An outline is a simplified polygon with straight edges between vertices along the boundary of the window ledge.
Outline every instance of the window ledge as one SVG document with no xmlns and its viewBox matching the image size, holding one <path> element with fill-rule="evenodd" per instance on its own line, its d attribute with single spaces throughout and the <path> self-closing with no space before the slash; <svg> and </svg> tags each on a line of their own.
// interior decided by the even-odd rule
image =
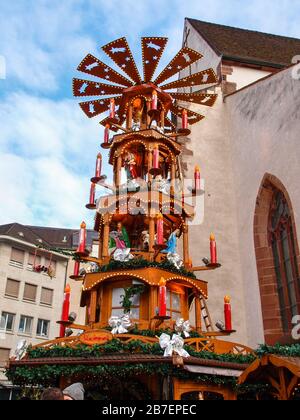
<svg viewBox="0 0 300 420">
<path fill-rule="evenodd" d="M 50 305 L 49 303 L 49 305 L 44 303 L 40 303 L 40 306 L 50 309 L 53 309 L 53 304 Z"/>
<path fill-rule="evenodd" d="M 11 300 L 18 301 L 19 299 L 19 297 L 15 297 L 6 295 L 4 295 L 5 298 Z"/>
<path fill-rule="evenodd" d="M 32 273 L 38 274 L 42 274 L 38 272 L 33 270 L 31 267 L 26 267 L 26 271 L 28 271 Z"/>
<path fill-rule="evenodd" d="M 41 340 L 39 339 L 47 341 L 49 340 L 49 337 L 42 336 L 38 336 L 38 335 L 34 338 Z"/>
<path fill-rule="evenodd" d="M 12 331 L 4 330 L 0 329 L 0 334 L 3 334 L 14 335 L 16 334 Z"/>
<path fill-rule="evenodd" d="M 55 276 L 51 278 L 50 277 L 47 273 L 40 273 L 45 277 L 47 277 L 52 280 L 57 278 L 55 277 L 57 276 Z"/>
<path fill-rule="evenodd" d="M 16 268 L 23 269 L 24 267 L 25 266 L 11 261 L 9 262 L 9 266 Z"/>
<path fill-rule="evenodd" d="M 18 332 L 17 335 L 21 337 L 32 337 L 32 333 L 27 334 L 25 333 Z"/>
<path fill-rule="evenodd" d="M 24 303 L 28 303 L 33 305 L 37 305 L 36 301 L 33 301 L 24 299 L 22 300 Z"/>
</svg>

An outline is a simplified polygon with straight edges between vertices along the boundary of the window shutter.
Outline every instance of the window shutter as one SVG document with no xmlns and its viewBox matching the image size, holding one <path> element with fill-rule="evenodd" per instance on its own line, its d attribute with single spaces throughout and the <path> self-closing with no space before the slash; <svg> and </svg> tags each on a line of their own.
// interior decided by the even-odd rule
<svg viewBox="0 0 300 420">
<path fill-rule="evenodd" d="M 41 303 L 47 305 L 51 306 L 53 301 L 53 291 L 52 289 L 42 288 L 41 295 Z"/>
<path fill-rule="evenodd" d="M 11 261 L 16 262 L 23 265 L 24 264 L 25 252 L 22 250 L 14 248 L 12 248 L 11 253 Z"/>
<path fill-rule="evenodd" d="M 4 368 L 9 358 L 10 354 L 10 349 L 2 348 L 0 348 L 0 367 Z"/>
<path fill-rule="evenodd" d="M 20 282 L 15 280 L 9 279 L 7 279 L 6 287 L 5 291 L 5 295 L 8 296 L 18 298 L 19 294 Z"/>
<path fill-rule="evenodd" d="M 37 287 L 38 286 L 27 284 L 25 284 L 24 293 L 24 300 L 27 300 L 35 302 L 36 301 Z"/>
<path fill-rule="evenodd" d="M 40 256 L 36 256 L 36 258 L 34 254 L 29 254 L 28 265 L 32 265 L 33 266 L 35 260 L 35 265 L 37 266 L 41 264 L 41 258 Z"/>
</svg>

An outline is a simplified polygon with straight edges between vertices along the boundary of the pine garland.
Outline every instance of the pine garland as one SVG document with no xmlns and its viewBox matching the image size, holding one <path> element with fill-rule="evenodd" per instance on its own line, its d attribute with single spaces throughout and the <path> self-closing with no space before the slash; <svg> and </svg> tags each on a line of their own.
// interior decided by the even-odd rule
<svg viewBox="0 0 300 420">
<path fill-rule="evenodd" d="M 288 357 L 300 357 L 300 344 L 296 344 L 288 345 L 284 346 L 279 344 L 277 344 L 273 346 L 263 345 L 262 344 L 256 352 L 256 354 L 260 357 L 261 357 L 268 354 L 278 355 Z"/>
<path fill-rule="evenodd" d="M 17 385 L 38 385 L 49 386 L 54 385 L 60 376 L 71 376 L 83 374 L 86 382 L 91 381 L 91 383 L 100 382 L 104 383 L 113 376 L 120 378 L 128 378 L 129 376 L 148 375 L 170 375 L 181 379 L 192 380 L 199 383 L 209 383 L 229 386 L 242 393 L 256 392 L 266 390 L 266 384 L 257 384 L 253 386 L 250 385 L 239 387 L 235 378 L 218 376 L 219 375 L 198 375 L 176 368 L 168 363 L 157 364 L 153 363 L 133 364 L 125 363 L 121 365 L 99 365 L 91 367 L 82 365 L 44 365 L 37 367 L 30 367 L 26 366 L 9 368 L 6 372 L 8 379 Z M 152 344 L 143 342 L 138 340 L 125 343 L 118 339 L 115 339 L 103 345 L 88 346 L 84 345 L 79 345 L 74 348 L 65 347 L 57 345 L 51 348 L 28 348 L 28 359 L 75 358 L 81 357 L 86 359 L 95 358 L 100 358 L 108 354 L 149 354 L 162 356 L 164 352 L 158 343 Z M 221 355 L 205 351 L 197 352 L 191 346 L 184 346 L 190 355 L 202 359 L 242 364 L 247 364 L 251 363 L 255 360 L 255 356 L 251 355 L 246 356 L 240 355 L 225 354 Z M 155 334 L 161 334 L 157 330 Z"/>
<path fill-rule="evenodd" d="M 29 347 L 27 352 L 29 359 L 52 358 L 76 358 L 80 357 L 88 359 L 93 358 L 97 358 L 101 359 L 105 354 L 114 354 L 119 353 L 126 354 L 142 354 L 163 355 L 164 353 L 158 342 L 153 344 L 151 343 L 145 343 L 140 340 L 136 340 L 125 343 L 118 339 L 113 339 L 113 340 L 103 345 L 88 346 L 80 344 L 74 348 L 57 345 L 50 348 L 35 348 Z M 218 354 L 206 351 L 196 352 L 192 346 L 185 346 L 185 348 L 191 356 L 201 359 L 241 364 L 247 364 L 251 363 L 255 360 L 255 356 L 251 355 Z"/>
<path fill-rule="evenodd" d="M 113 377 L 124 379 L 141 375 L 145 375 L 150 376 L 155 375 L 168 376 L 168 375 L 182 379 L 192 379 L 196 382 L 207 383 L 207 382 L 219 385 L 223 385 L 236 386 L 236 380 L 232 378 L 222 377 L 215 375 L 197 375 L 177 369 L 169 364 L 164 364 L 145 363 L 141 364 L 108 365 L 89 366 L 81 365 L 71 366 L 73 365 L 45 365 L 38 367 L 18 367 L 6 372 L 8 379 L 16 385 L 42 385 L 46 386 L 55 385 L 61 376 L 70 377 L 78 375 L 84 375 L 86 383 L 99 384 L 105 384 Z"/>
<path fill-rule="evenodd" d="M 45 365 L 38 367 L 18 367 L 6 373 L 9 380 L 16 385 L 27 386 L 32 385 L 53 386 L 57 385 L 57 381 L 61 376 L 70 377 L 80 375 L 84 375 L 85 384 L 89 385 L 105 385 L 112 377 L 116 377 L 120 379 L 127 379 L 130 377 L 136 377 L 142 375 L 152 376 L 157 375 L 165 377 L 170 376 L 183 380 L 192 380 L 196 383 L 201 384 L 212 384 L 220 386 L 228 386 L 240 394 L 268 392 L 271 387 L 267 384 L 261 383 L 238 386 L 236 378 L 214 375 L 206 375 L 204 374 L 196 375 L 167 364 L 142 363 L 144 364 L 125 364 L 121 366 L 111 365 L 105 365 L 91 366 L 79 365 L 75 366 L 69 365 Z"/>
<path fill-rule="evenodd" d="M 112 260 L 108 265 L 103 266 L 99 268 L 99 272 L 109 272 L 119 270 L 130 270 L 148 268 L 157 268 L 187 277 L 194 279 L 197 279 L 196 275 L 192 272 L 188 271 L 184 268 L 178 269 L 171 263 L 167 260 L 160 263 L 154 262 L 150 262 L 142 258 L 138 258 L 127 262 L 123 262 L 117 261 Z"/>
<path fill-rule="evenodd" d="M 128 288 L 124 288 L 125 295 L 121 295 L 122 300 L 120 303 L 124 309 L 124 314 L 129 314 L 132 306 L 132 298 L 137 295 L 141 295 L 145 290 L 145 286 L 143 285 L 135 285 L 133 286 Z"/>
<path fill-rule="evenodd" d="M 37 245 L 37 249 L 40 249 L 45 250 L 49 252 L 60 254 L 65 256 L 72 257 L 75 259 L 75 251 L 71 249 L 67 249 L 56 247 L 48 247 L 44 245 Z"/>
</svg>

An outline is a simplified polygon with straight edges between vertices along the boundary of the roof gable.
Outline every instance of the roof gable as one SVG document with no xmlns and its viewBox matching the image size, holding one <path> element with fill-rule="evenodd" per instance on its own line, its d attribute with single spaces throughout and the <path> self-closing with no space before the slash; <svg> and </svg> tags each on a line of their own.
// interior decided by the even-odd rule
<svg viewBox="0 0 300 420">
<path fill-rule="evenodd" d="M 286 37 L 248 30 L 210 23 L 188 18 L 187 19 L 194 28 L 209 44 L 216 52 L 225 58 L 247 63 L 256 63 L 262 65 L 266 65 L 279 68 L 286 67 L 292 64 L 292 58 L 300 53 L 300 39 Z"/>
</svg>

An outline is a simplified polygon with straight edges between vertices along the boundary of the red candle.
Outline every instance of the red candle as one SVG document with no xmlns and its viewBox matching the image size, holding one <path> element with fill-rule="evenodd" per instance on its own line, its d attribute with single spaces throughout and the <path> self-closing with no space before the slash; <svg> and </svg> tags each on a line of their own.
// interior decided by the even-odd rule
<svg viewBox="0 0 300 420">
<path fill-rule="evenodd" d="M 215 236 L 214 234 L 211 234 L 210 239 L 210 246 L 211 260 L 211 264 L 217 264 L 217 249 L 216 245 Z"/>
<path fill-rule="evenodd" d="M 79 276 L 80 267 L 80 263 L 79 261 L 75 261 L 74 268 L 74 276 L 77 277 Z"/>
<path fill-rule="evenodd" d="M 164 278 L 161 278 L 160 282 L 159 283 L 159 316 L 162 317 L 166 317 L 167 313 L 167 297 L 166 282 Z"/>
<path fill-rule="evenodd" d="M 157 92 L 154 90 L 153 89 L 152 96 L 152 104 L 151 109 L 153 110 L 157 110 L 158 98 Z"/>
<path fill-rule="evenodd" d="M 153 167 L 154 169 L 158 169 L 159 167 L 159 149 L 158 145 L 155 145 L 153 151 Z"/>
<path fill-rule="evenodd" d="M 164 243 L 164 229 L 163 218 L 162 214 L 159 214 L 157 217 L 157 244 L 159 245 L 163 245 Z"/>
<path fill-rule="evenodd" d="M 187 110 L 183 109 L 182 114 L 182 127 L 183 129 L 187 129 L 188 127 L 188 114 Z"/>
<path fill-rule="evenodd" d="M 100 152 L 97 156 L 96 164 L 95 175 L 96 178 L 100 178 L 101 174 L 102 166 L 102 156 Z"/>
<path fill-rule="evenodd" d="M 80 227 L 79 239 L 79 243 L 78 247 L 77 252 L 85 252 L 86 246 L 86 223 L 84 222 L 83 221 Z"/>
<path fill-rule="evenodd" d="M 232 317 L 231 304 L 231 300 L 229 296 L 225 296 L 224 301 L 224 308 L 225 326 L 225 330 L 228 331 L 232 331 Z"/>
<path fill-rule="evenodd" d="M 104 134 L 104 142 L 105 144 L 109 143 L 110 126 L 108 123 L 105 127 Z"/>
<path fill-rule="evenodd" d="M 201 179 L 200 168 L 201 167 L 197 166 L 196 165 L 194 175 L 195 187 L 195 191 L 200 191 L 201 187 Z"/>
<path fill-rule="evenodd" d="M 96 185 L 93 183 L 91 183 L 90 192 L 90 197 L 89 201 L 90 205 L 94 205 L 95 203 L 95 195 Z"/>
<path fill-rule="evenodd" d="M 65 289 L 63 305 L 62 312 L 62 321 L 68 321 L 70 304 L 70 294 L 71 290 L 70 285 L 67 285 Z M 61 325 L 60 328 L 60 337 L 64 337 L 65 335 L 65 325 Z"/>
<path fill-rule="evenodd" d="M 115 118 L 115 100 L 113 97 L 110 101 L 110 118 L 114 118 L 113 119 Z"/>
</svg>

